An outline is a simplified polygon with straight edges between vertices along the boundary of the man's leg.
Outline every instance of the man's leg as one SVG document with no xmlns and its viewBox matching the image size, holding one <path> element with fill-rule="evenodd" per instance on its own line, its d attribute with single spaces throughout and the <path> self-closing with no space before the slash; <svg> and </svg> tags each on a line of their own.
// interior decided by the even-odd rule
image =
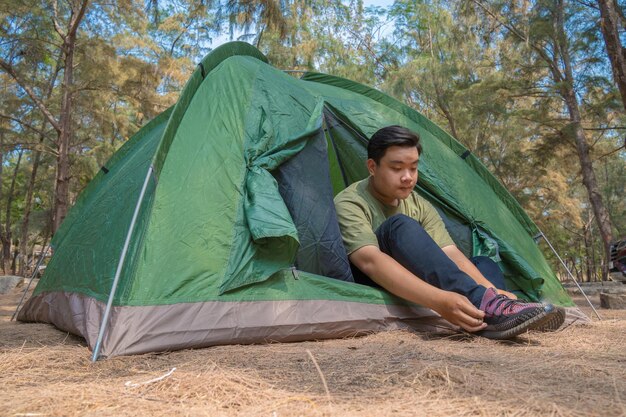
<svg viewBox="0 0 626 417">
<path fill-rule="evenodd" d="M 485 278 L 486 278 L 497 288 L 503 290 L 507 290 L 504 276 L 502 272 L 498 266 L 491 258 L 484 256 L 477 256 L 470 258 L 471 263 L 472 262 Z"/>
<path fill-rule="evenodd" d="M 556 329 L 563 323 L 565 316 L 564 309 L 548 304 L 532 303 L 510 299 L 504 295 L 499 295 L 495 289 L 488 289 L 476 283 L 471 277 L 459 270 L 455 265 L 415 220 L 403 215 L 395 215 L 386 220 L 376 232 L 380 249 L 392 257 L 399 263 L 414 274 L 432 285 L 448 291 L 453 291 L 464 295 L 480 309 L 485 312 L 485 321 L 489 326 L 476 334 L 493 339 L 508 339 L 532 329 Z M 355 270 L 355 281 L 365 283 L 358 278 L 366 275 Z M 487 278 L 493 279 L 494 275 Z"/>
<path fill-rule="evenodd" d="M 436 287 L 461 294 L 467 297 L 479 309 L 486 288 L 478 284 L 469 276 L 459 269 L 432 239 L 416 220 L 402 214 L 398 214 L 387 219 L 376 231 L 380 250 L 393 258 L 408 270 L 423 280 Z"/>
</svg>

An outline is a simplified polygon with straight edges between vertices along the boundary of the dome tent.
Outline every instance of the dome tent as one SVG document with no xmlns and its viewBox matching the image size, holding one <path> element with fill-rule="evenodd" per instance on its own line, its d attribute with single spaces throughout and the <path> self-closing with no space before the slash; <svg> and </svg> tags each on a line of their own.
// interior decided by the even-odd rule
<svg viewBox="0 0 626 417">
<path fill-rule="evenodd" d="M 489 255 L 500 264 L 510 288 L 524 298 L 574 306 L 531 237 L 539 231 L 516 201 L 469 151 L 418 112 L 375 90 L 345 79 L 310 72 L 298 80 L 268 65 L 266 58 L 249 44 L 233 42 L 215 49 L 197 66 L 175 106 L 156 117 L 121 147 L 83 192 L 51 242 L 56 251 L 34 293 L 19 314 L 19 320 L 50 322 L 59 328 L 84 337 L 96 358 L 221 344 L 308 340 L 348 336 L 387 329 L 406 328 L 430 330 L 449 325 L 433 311 L 398 299 L 381 290 L 352 283 L 347 260 L 338 229 L 331 197 L 349 184 L 367 176 L 365 165 L 367 138 L 382 126 L 398 124 L 420 133 L 424 148 L 417 191 L 436 206 L 456 244 L 468 255 Z"/>
</svg>

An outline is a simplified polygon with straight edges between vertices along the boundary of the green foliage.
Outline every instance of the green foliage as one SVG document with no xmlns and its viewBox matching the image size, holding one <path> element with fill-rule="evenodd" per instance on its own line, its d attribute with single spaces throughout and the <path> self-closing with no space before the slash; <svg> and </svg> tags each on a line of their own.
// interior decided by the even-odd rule
<svg viewBox="0 0 626 417">
<path fill-rule="evenodd" d="M 482 160 L 515 196 L 561 251 L 577 250 L 572 262 L 580 268 L 591 247 L 595 247 L 597 266 L 593 271 L 585 271 L 586 278 L 594 279 L 599 273 L 602 261 L 600 237 L 589 222 L 589 203 L 582 181 L 573 132 L 562 95 L 567 83 L 557 40 L 567 45 L 584 127 L 624 126 L 624 118 L 601 41 L 601 35 L 595 26 L 598 18 L 596 9 L 573 2 L 564 4 L 565 36 L 555 30 L 554 17 L 556 3 L 552 1 L 520 2 L 464 2 L 451 5 L 447 2 L 397 0 L 389 13 L 396 18 L 395 42 L 398 47 L 399 66 L 385 78 L 385 88 L 443 126 Z M 616 207 L 626 196 L 617 184 L 624 184 L 616 172 L 610 171 L 601 181 L 612 184 L 603 194 L 614 222 L 614 233 L 623 234 L 623 213 Z M 615 148 L 616 130 L 606 130 L 594 135 L 591 144 L 592 160 Z M 624 166 L 624 150 L 610 156 L 617 166 Z M 583 234 L 589 237 L 588 241 L 578 239 Z"/>
</svg>

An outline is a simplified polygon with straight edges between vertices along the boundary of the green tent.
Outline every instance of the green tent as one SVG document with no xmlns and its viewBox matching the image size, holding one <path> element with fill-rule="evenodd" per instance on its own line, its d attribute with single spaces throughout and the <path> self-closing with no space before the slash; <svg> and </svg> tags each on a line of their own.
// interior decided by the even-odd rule
<svg viewBox="0 0 626 417">
<path fill-rule="evenodd" d="M 368 175 L 365 166 L 367 138 L 381 127 L 398 123 L 420 133 L 424 147 L 417 190 L 438 208 L 455 242 L 467 255 L 489 255 L 503 268 L 509 287 L 529 300 L 546 300 L 564 306 L 574 306 L 532 239 L 539 230 L 507 191 L 468 150 L 422 115 L 381 92 L 345 79 L 311 72 L 298 79 L 273 68 L 259 51 L 246 43 L 233 42 L 217 48 L 198 65 L 176 104 L 146 125 L 111 158 L 81 195 L 51 242 L 55 252 L 37 289 L 19 314 L 19 320 L 51 322 L 61 329 L 84 337 L 97 357 L 225 344 L 334 338 L 396 328 L 435 330 L 451 326 L 430 310 L 403 301 L 383 291 L 352 282 L 331 198 L 349 184 Z"/>
</svg>

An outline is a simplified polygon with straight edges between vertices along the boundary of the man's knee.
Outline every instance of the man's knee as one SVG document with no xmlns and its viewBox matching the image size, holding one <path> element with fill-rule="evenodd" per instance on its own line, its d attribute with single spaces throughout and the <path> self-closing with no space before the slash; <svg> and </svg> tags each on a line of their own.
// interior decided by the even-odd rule
<svg viewBox="0 0 626 417">
<path fill-rule="evenodd" d="M 379 246 L 386 254 L 393 247 L 399 244 L 408 244 L 412 247 L 425 240 L 431 240 L 430 236 L 423 228 L 419 222 L 412 218 L 403 214 L 396 214 L 385 220 L 375 232 L 379 242 Z"/>
<path fill-rule="evenodd" d="M 422 225 L 416 220 L 410 217 L 405 214 L 395 214 L 390 217 L 381 224 L 379 228 L 385 227 L 390 230 L 406 230 L 407 228 L 411 229 L 415 228 L 422 229 Z"/>
<path fill-rule="evenodd" d="M 482 275 L 486 277 L 496 288 L 505 290 L 507 289 L 505 279 L 503 274 L 500 268 L 497 263 L 490 258 L 485 256 L 476 256 L 469 259 L 475 265 Z"/>
</svg>

